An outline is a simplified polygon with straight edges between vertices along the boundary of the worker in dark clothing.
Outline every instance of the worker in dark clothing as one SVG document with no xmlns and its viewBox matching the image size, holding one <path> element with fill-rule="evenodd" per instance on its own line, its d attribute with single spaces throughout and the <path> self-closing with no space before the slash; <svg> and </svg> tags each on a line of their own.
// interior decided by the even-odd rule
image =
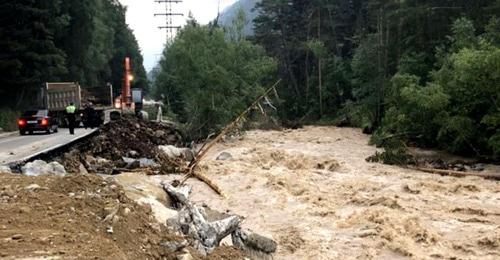
<svg viewBox="0 0 500 260">
<path fill-rule="evenodd" d="M 76 107 L 72 101 L 69 106 L 66 107 L 66 112 L 68 124 L 69 131 L 71 135 L 74 135 L 74 131 L 76 118 L 75 112 L 76 114 Z"/>
<path fill-rule="evenodd" d="M 85 128 L 89 127 L 92 129 L 97 126 L 97 116 L 94 108 L 92 103 L 88 103 L 85 109 L 84 110 L 85 121 L 84 124 Z"/>
</svg>

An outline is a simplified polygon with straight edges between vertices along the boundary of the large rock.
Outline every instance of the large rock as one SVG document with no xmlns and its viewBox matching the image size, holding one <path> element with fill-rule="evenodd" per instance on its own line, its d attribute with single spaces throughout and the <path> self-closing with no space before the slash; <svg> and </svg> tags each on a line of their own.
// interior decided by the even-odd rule
<svg viewBox="0 0 500 260">
<path fill-rule="evenodd" d="M 229 153 L 227 152 L 223 152 L 221 153 L 217 156 L 216 160 L 221 160 L 223 161 L 230 160 L 234 157 Z"/>
<path fill-rule="evenodd" d="M 187 148 L 179 148 L 172 145 L 166 145 L 164 146 L 159 146 L 158 148 L 166 154 L 168 158 L 173 159 L 175 159 L 181 157 L 187 160 L 187 161 L 191 161 L 194 157 L 194 155 L 191 149 Z"/>
<path fill-rule="evenodd" d="M 25 175 L 29 176 L 52 175 L 64 176 L 67 173 L 65 169 L 62 165 L 57 162 L 46 163 L 45 161 L 40 160 L 36 160 L 36 161 L 28 163 L 21 168 L 22 173 Z"/>
<path fill-rule="evenodd" d="M 154 137 L 159 138 L 164 138 L 166 136 L 166 132 L 162 130 L 156 130 L 154 133 Z"/>
<path fill-rule="evenodd" d="M 271 239 L 252 232 L 248 230 L 245 231 L 239 228 L 232 233 L 232 241 L 234 246 L 238 247 L 247 251 L 256 251 L 261 252 L 267 254 L 271 254 L 277 251 L 277 243 Z"/>
</svg>

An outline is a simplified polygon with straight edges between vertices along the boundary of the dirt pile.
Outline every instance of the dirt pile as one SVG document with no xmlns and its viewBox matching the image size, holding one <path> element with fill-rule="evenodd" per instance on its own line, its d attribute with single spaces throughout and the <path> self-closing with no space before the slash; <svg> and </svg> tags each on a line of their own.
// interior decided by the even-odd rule
<svg viewBox="0 0 500 260">
<path fill-rule="evenodd" d="M 109 174 L 112 174 L 120 169 L 132 169 L 142 167 L 159 167 L 158 163 L 163 164 L 171 164 L 174 162 L 166 162 L 167 160 L 161 156 L 163 152 L 157 148 L 162 145 L 181 146 L 183 138 L 180 132 L 172 125 L 141 120 L 133 118 L 123 118 L 116 121 L 113 121 L 99 129 L 99 134 L 71 148 L 69 152 L 57 158 L 56 161 L 61 162 L 68 172 L 80 172 L 84 171 Z"/>
<path fill-rule="evenodd" d="M 244 259 L 244 254 L 242 250 L 226 246 L 218 247 L 209 255 L 204 257 L 186 243 L 185 238 L 168 230 L 165 225 L 157 222 L 151 207 L 138 204 L 126 196 L 123 187 L 110 178 L 105 179 L 94 175 L 69 175 L 65 177 L 49 176 L 28 177 L 22 175 L 0 174 L 0 259 Z"/>
<path fill-rule="evenodd" d="M 175 258 L 175 254 L 162 245 L 183 239 L 165 231 L 160 225 L 155 224 L 150 209 L 138 205 L 125 196 L 120 186 L 96 176 L 86 175 L 74 175 L 61 178 L 52 176 L 31 177 L 1 174 L 0 179 L 0 243 L 0 257 L 16 259 L 27 257 L 42 257 L 118 259 L 170 259 Z"/>
<path fill-rule="evenodd" d="M 160 145 L 173 145 L 180 146 L 182 143 L 182 137 L 179 132 L 171 125 L 129 118 L 123 118 L 123 119 L 111 122 L 102 128 L 99 135 L 91 140 L 88 147 L 83 146 L 86 152 L 90 152 L 96 157 L 101 157 L 110 160 L 119 160 L 123 157 L 144 158 L 154 159 L 155 155 L 155 148 Z"/>
</svg>

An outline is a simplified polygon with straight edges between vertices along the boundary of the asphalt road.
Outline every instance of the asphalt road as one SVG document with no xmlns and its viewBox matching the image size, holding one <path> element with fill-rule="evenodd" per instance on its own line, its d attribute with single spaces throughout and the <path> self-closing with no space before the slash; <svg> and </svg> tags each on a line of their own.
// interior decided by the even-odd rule
<svg viewBox="0 0 500 260">
<path fill-rule="evenodd" d="M 84 136 L 89 134 L 94 130 L 79 128 L 75 130 L 75 135 L 70 135 L 68 129 L 60 128 L 58 133 L 54 133 L 49 135 L 45 134 L 38 134 L 22 136 L 18 134 L 8 137 L 0 138 L 0 165 L 3 165 L 22 160 L 30 156 L 52 148 L 61 145 L 71 142 Z"/>
</svg>

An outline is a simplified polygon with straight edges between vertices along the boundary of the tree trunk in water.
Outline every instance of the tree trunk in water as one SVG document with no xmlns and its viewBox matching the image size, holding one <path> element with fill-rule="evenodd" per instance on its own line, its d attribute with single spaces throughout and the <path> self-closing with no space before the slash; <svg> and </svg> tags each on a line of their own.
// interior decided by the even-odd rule
<svg viewBox="0 0 500 260">
<path fill-rule="evenodd" d="M 382 65 L 383 61 L 382 52 L 382 48 L 384 44 L 383 24 L 382 17 L 383 11 L 382 6 L 379 11 L 377 22 L 377 36 L 378 40 L 377 47 L 377 69 L 378 79 L 377 100 L 375 118 L 375 126 L 378 126 L 381 120 L 381 110 L 382 96 L 383 74 Z"/>
<path fill-rule="evenodd" d="M 285 27 L 281 17 L 281 9 L 280 7 L 279 14 L 280 25 L 281 37 L 282 43 L 285 50 L 284 54 L 285 58 L 285 66 L 288 72 L 293 85 L 296 93 L 298 95 L 300 95 L 300 92 L 298 88 L 298 84 L 292 69 L 292 65 L 291 63 L 288 45 L 285 38 Z"/>
<path fill-rule="evenodd" d="M 309 64 L 310 50 L 308 49 L 306 50 L 305 67 L 305 88 L 306 104 L 309 104 Z M 311 33 L 312 25 L 311 26 L 312 20 L 313 12 L 308 16 L 309 20 L 307 30 L 307 42 L 309 42 Z"/>
<path fill-rule="evenodd" d="M 322 91 L 322 60 L 323 59 L 319 58 L 318 63 L 319 73 L 318 78 L 319 76 L 319 97 L 320 115 L 322 118 L 323 114 L 323 108 Z"/>
</svg>

